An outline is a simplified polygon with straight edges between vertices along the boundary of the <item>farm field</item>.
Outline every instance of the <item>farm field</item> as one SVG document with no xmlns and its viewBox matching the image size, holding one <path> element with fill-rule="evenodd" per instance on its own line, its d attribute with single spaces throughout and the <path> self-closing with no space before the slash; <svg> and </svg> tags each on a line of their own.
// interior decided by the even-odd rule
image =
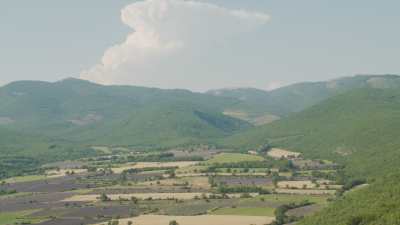
<svg viewBox="0 0 400 225">
<path fill-rule="evenodd" d="M 5 213 L 0 212 L 0 225 L 20 224 L 32 224 L 37 223 L 42 221 L 44 220 L 39 218 L 33 219 L 29 217 L 29 216 L 35 212 L 37 212 L 34 210 L 28 210 L 26 211 L 11 212 Z"/>
<path fill-rule="evenodd" d="M 134 194 L 112 194 L 107 196 L 112 200 L 116 200 L 125 199 L 130 200 L 132 197 L 143 200 L 147 199 L 164 200 L 171 199 L 186 200 L 193 199 L 196 197 L 200 198 L 203 194 L 209 197 L 210 193 L 136 193 Z M 100 201 L 100 196 L 98 195 L 78 195 L 62 200 L 65 202 L 89 202 Z"/>
<path fill-rule="evenodd" d="M 306 180 L 304 181 L 281 181 L 277 183 L 277 186 L 280 188 L 288 188 L 305 189 L 309 189 L 316 188 L 317 185 L 311 181 Z"/>
<path fill-rule="evenodd" d="M 312 177 L 316 170 L 307 171 L 307 176 L 301 175 L 302 168 L 293 166 L 291 161 L 303 159 L 274 158 L 254 152 L 248 154 L 212 151 L 208 154 L 205 150 L 193 158 L 194 159 L 200 155 L 207 156 L 207 160 L 189 161 L 181 159 L 192 159 L 190 151 L 180 150 L 173 150 L 166 153 L 143 153 L 137 152 L 133 155 L 128 152 L 118 151 L 118 153 L 99 157 L 83 159 L 78 162 L 70 161 L 49 164 L 41 174 L 32 175 L 8 179 L 1 184 L 0 189 L 5 191 L 6 195 L 1 197 L 0 206 L 1 215 L 6 219 L 24 212 L 31 212 L 29 216 L 18 217 L 18 219 L 29 219 L 31 224 L 46 225 L 59 225 L 106 224 L 116 218 L 120 218 L 120 225 L 130 220 L 139 225 L 169 223 L 172 219 L 187 224 L 197 225 L 199 218 L 210 224 L 220 225 L 221 221 L 229 221 L 233 224 L 268 224 L 274 220 L 278 208 L 289 205 L 294 208 L 289 211 L 291 218 L 298 218 L 320 210 L 326 206 L 328 200 L 336 191 L 335 181 Z"/>
<path fill-rule="evenodd" d="M 267 155 L 271 157 L 276 159 L 285 158 L 296 158 L 300 156 L 301 154 L 301 153 L 289 151 L 284 149 L 274 148 L 273 148 L 267 152 Z"/>
<path fill-rule="evenodd" d="M 249 207 L 245 208 L 229 207 L 231 208 L 221 208 L 214 211 L 213 210 L 211 214 L 216 215 L 233 215 L 252 216 L 263 216 L 274 217 L 275 215 L 274 216 L 275 209 L 273 208 L 253 208 Z"/>
<path fill-rule="evenodd" d="M 400 0 L 382 1 L 176 0 L 108 0 L 64 1 L 0 0 L 0 61 L 0 225 L 400 225 L 400 64 L 398 59 L 399 49 Z"/>
<path fill-rule="evenodd" d="M 268 224 L 274 221 L 274 217 L 254 216 L 234 216 L 230 215 L 226 216 L 212 215 L 190 216 L 171 216 L 149 215 L 145 215 L 137 217 L 119 220 L 119 224 L 124 225 L 128 225 L 128 221 L 132 221 L 134 225 L 163 225 L 168 224 L 172 221 L 178 222 L 178 224 L 193 225 L 205 225 L 203 224 L 212 225 L 222 225 L 220 224 L 239 225 L 248 224 L 261 225 Z M 102 225 L 101 223 L 96 225 Z"/>
<path fill-rule="evenodd" d="M 295 194 L 304 195 L 302 194 L 309 195 L 333 195 L 337 192 L 334 190 L 329 190 L 311 189 L 289 189 L 279 188 L 275 190 L 277 193 L 284 194 Z"/>
<path fill-rule="evenodd" d="M 132 169 L 136 169 L 155 168 L 176 168 L 174 167 L 181 168 L 193 166 L 199 163 L 200 162 L 194 161 L 190 161 L 186 162 L 141 162 L 135 163 L 131 165 L 123 165 L 120 167 L 111 168 L 114 173 L 121 173 L 126 170 Z"/>
<path fill-rule="evenodd" d="M 26 176 L 22 176 L 9 178 L 4 180 L 1 180 L 0 182 L 11 183 L 17 183 L 24 182 L 37 181 L 44 180 L 48 177 L 44 175 L 28 175 Z"/>
<path fill-rule="evenodd" d="M 233 153 L 222 153 L 220 154 L 215 156 L 211 159 L 207 161 L 207 164 L 211 164 L 218 163 L 222 164 L 223 163 L 231 163 L 244 162 L 259 161 L 263 161 L 263 158 L 260 156 L 247 154 Z"/>
<path fill-rule="evenodd" d="M 80 174 L 85 173 L 88 171 L 85 169 L 60 169 L 58 170 L 50 170 L 46 171 L 46 178 L 54 178 L 66 176 L 70 174 Z"/>
</svg>

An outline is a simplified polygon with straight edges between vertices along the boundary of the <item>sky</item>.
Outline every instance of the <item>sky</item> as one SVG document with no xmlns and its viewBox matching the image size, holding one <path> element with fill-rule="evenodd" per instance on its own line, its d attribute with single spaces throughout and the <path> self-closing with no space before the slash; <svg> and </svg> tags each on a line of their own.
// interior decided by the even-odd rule
<svg viewBox="0 0 400 225">
<path fill-rule="evenodd" d="M 80 78 L 103 84 L 117 84 L 169 88 L 180 88 L 202 91 L 219 88 L 252 87 L 263 89 L 271 89 L 296 82 L 325 80 L 358 74 L 400 74 L 398 55 L 400 51 L 400 16 L 398 12 L 400 1 L 394 0 L 301 0 L 199 0 L 195 1 L 171 0 L 71 0 L 67 1 L 39 0 L 35 1 L 13 0 L 0 3 L 0 85 L 17 80 L 36 80 L 55 81 L 69 77 Z"/>
</svg>

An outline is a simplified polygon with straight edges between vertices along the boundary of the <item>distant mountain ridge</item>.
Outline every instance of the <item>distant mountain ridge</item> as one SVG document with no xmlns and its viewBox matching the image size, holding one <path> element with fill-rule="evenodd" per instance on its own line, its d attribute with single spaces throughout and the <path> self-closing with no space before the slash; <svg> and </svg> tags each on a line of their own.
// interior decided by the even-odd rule
<svg viewBox="0 0 400 225">
<path fill-rule="evenodd" d="M 34 137 L 42 137 L 42 140 L 52 140 L 50 146 L 61 139 L 64 143 L 73 143 L 73 145 L 92 145 L 96 144 L 113 145 L 126 145 L 147 148 L 165 148 L 182 145 L 205 143 L 211 144 L 218 143 L 220 139 L 230 140 L 230 135 L 238 140 L 232 139 L 232 145 L 250 132 L 259 132 L 258 129 L 250 129 L 254 124 L 259 125 L 276 121 L 280 116 L 284 119 L 292 114 L 320 103 L 327 99 L 355 89 L 368 88 L 373 90 L 388 89 L 400 87 L 400 77 L 395 75 L 385 75 L 379 76 L 372 75 L 368 76 L 357 76 L 337 79 L 333 81 L 295 84 L 268 92 L 252 88 L 211 91 L 204 93 L 196 93 L 186 90 L 167 90 L 152 88 L 129 86 L 105 86 L 78 79 L 67 79 L 53 83 L 38 81 L 22 81 L 14 82 L 0 88 L 0 127 L 10 131 Z M 276 127 L 279 121 L 270 125 Z M 269 125 L 259 128 L 268 129 Z M 264 135 L 261 131 L 258 136 Z"/>
<path fill-rule="evenodd" d="M 251 88 L 243 88 L 223 89 L 211 90 L 207 92 L 209 95 L 234 98 L 242 101 L 244 105 L 239 106 L 243 108 L 249 107 L 253 109 L 255 114 L 266 113 L 281 117 L 286 117 L 292 113 L 299 112 L 313 105 L 338 94 L 354 89 L 370 87 L 373 88 L 389 88 L 400 87 L 400 76 L 396 75 L 358 75 L 351 77 L 346 77 L 328 81 L 299 83 L 283 87 L 269 91 Z M 231 109 L 235 111 L 240 109 Z"/>
<path fill-rule="evenodd" d="M 144 145 L 154 146 L 154 143 L 165 144 L 158 139 L 149 137 L 159 137 L 163 139 L 168 139 L 168 143 L 184 144 L 183 138 L 189 141 L 198 141 L 204 138 L 216 138 L 231 134 L 237 130 L 250 127 L 248 123 L 222 114 L 223 107 L 237 104 L 237 100 L 229 98 L 217 98 L 184 90 L 164 90 L 160 89 L 128 86 L 104 86 L 77 79 L 68 79 L 54 83 L 35 81 L 25 81 L 15 82 L 0 88 L 0 116 L 3 122 L 3 126 L 13 130 L 33 133 L 51 137 L 57 137 L 61 136 L 69 140 L 92 143 L 105 140 L 105 136 L 114 138 L 107 139 L 114 144 L 118 144 L 113 139 L 118 139 L 121 144 Z M 126 128 L 126 134 L 120 132 L 120 128 Z"/>
</svg>

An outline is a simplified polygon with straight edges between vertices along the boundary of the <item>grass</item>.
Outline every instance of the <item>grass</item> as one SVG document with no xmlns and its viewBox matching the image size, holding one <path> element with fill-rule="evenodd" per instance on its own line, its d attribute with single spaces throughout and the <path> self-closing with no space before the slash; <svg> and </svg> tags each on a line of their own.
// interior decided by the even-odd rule
<svg viewBox="0 0 400 225">
<path fill-rule="evenodd" d="M 215 156 L 211 159 L 207 161 L 208 164 L 223 163 L 235 163 L 242 162 L 259 161 L 263 161 L 264 159 L 263 157 L 259 156 L 246 154 L 234 153 L 222 153 Z"/>
<path fill-rule="evenodd" d="M 38 211 L 36 210 L 28 210 L 24 211 L 14 212 L 0 213 L 0 225 L 19 224 L 27 224 L 38 223 L 43 221 L 43 219 L 37 218 L 29 218 L 29 214 L 30 215 Z"/>
<path fill-rule="evenodd" d="M 273 194 L 269 195 L 262 195 L 255 197 L 261 200 L 263 199 L 264 201 L 268 202 L 281 204 L 298 203 L 305 201 L 309 201 L 309 202 L 322 205 L 326 205 L 327 203 L 327 197 L 325 196 L 316 196 L 300 195 L 280 194 Z M 245 198 L 244 201 L 246 200 Z"/>
<path fill-rule="evenodd" d="M 6 195 L 0 196 L 0 201 L 4 199 L 8 199 L 18 197 L 29 196 L 33 194 L 34 193 L 28 192 L 18 192 L 18 193 Z"/>
<path fill-rule="evenodd" d="M 26 182 L 35 181 L 44 180 L 48 178 L 44 175 L 29 175 L 27 176 L 22 176 L 9 178 L 1 181 L 0 182 L 5 181 L 3 182 L 10 183 L 15 183 Z"/>
<path fill-rule="evenodd" d="M 179 173 L 201 173 L 199 172 L 204 171 L 208 169 L 208 166 L 200 165 L 193 165 L 195 166 L 190 166 L 177 169 L 176 172 Z"/>
<path fill-rule="evenodd" d="M 275 209 L 273 208 L 223 208 L 215 210 L 210 214 L 214 215 L 233 215 L 252 216 L 268 216 L 273 217 L 274 215 Z"/>
</svg>

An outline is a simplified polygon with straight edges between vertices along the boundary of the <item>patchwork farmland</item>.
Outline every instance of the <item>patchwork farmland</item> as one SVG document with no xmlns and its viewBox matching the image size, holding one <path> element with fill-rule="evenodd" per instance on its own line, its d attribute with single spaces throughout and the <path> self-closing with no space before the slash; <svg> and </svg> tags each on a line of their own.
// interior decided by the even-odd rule
<svg viewBox="0 0 400 225">
<path fill-rule="evenodd" d="M 45 225 L 116 224 L 127 224 L 148 225 L 169 224 L 172 220 L 182 224 L 197 225 L 201 221 L 211 225 L 220 225 L 221 221 L 225 223 L 242 225 L 251 224 L 258 224 L 262 225 L 272 223 L 277 215 L 276 211 L 283 207 L 290 206 L 291 208 L 284 216 L 293 221 L 322 209 L 330 198 L 342 187 L 327 176 L 313 176 L 313 174 L 325 174 L 320 169 L 301 166 L 304 160 L 315 162 L 309 159 L 303 159 L 299 154 L 281 149 L 271 149 L 272 153 L 255 152 L 245 153 L 212 150 L 208 152 L 204 149 L 192 158 L 188 149 L 174 149 L 166 152 L 131 152 L 127 149 L 119 150 L 115 154 L 115 147 L 108 151 L 102 146 L 103 156 L 83 159 L 78 161 L 70 161 L 48 164 L 38 173 L 25 176 L 10 178 L 1 182 L 0 189 L 9 194 L 0 197 L 0 215 L 6 219 L 0 220 L 0 225 L 7 225 L 11 223 L 27 223 Z M 335 174 L 335 170 L 331 168 L 329 175 Z"/>
</svg>

